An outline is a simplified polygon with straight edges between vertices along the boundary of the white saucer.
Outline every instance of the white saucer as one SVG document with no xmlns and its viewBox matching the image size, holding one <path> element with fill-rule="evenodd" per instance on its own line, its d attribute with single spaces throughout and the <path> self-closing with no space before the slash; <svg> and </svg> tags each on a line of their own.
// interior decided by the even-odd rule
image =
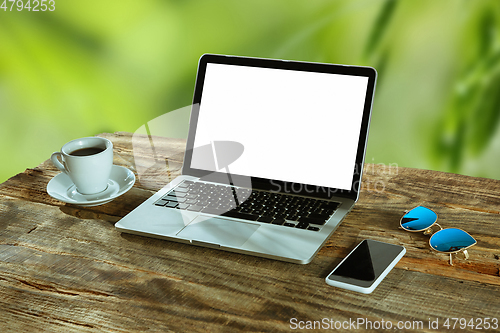
<svg viewBox="0 0 500 333">
<path fill-rule="evenodd" d="M 55 176 L 47 185 L 47 192 L 52 197 L 63 202 L 86 207 L 101 205 L 109 202 L 127 192 L 135 184 L 135 175 L 128 169 L 124 167 L 113 165 L 107 189 L 99 193 L 87 195 L 82 194 L 77 191 L 76 187 L 66 173 L 61 173 Z"/>
</svg>

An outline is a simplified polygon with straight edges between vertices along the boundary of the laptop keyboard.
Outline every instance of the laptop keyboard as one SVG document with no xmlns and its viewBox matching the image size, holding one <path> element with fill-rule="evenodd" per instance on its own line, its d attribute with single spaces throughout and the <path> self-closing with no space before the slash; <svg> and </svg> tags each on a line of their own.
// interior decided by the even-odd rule
<svg viewBox="0 0 500 333">
<path fill-rule="evenodd" d="M 325 224 L 340 204 L 336 202 L 290 195 L 280 193 L 234 187 L 227 185 L 189 181 L 185 181 L 157 201 L 154 205 L 168 208 L 185 210 L 266 223 L 315 231 L 319 231 L 321 226 Z M 238 202 L 238 198 L 248 198 L 242 202 Z"/>
</svg>

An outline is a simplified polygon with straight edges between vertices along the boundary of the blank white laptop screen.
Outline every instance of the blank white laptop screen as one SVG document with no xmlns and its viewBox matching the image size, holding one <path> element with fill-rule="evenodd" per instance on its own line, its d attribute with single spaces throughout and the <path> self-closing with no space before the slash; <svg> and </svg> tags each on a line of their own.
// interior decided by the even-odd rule
<svg viewBox="0 0 500 333">
<path fill-rule="evenodd" d="M 349 190 L 352 185 L 353 175 L 368 81 L 368 77 L 252 67 L 208 63 L 206 71 L 194 143 L 194 147 L 199 147 L 215 141 L 233 141 L 241 143 L 244 147 L 243 155 L 227 168 L 231 174 L 256 177 Z M 212 170 L 201 156 L 197 156 L 195 148 L 191 162 L 191 168 L 213 171 L 225 172 L 225 170 Z"/>
</svg>

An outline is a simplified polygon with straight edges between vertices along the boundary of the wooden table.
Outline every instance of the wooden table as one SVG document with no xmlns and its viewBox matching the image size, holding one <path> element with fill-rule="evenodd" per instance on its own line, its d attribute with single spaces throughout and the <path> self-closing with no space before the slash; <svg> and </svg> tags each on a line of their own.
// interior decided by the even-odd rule
<svg viewBox="0 0 500 333">
<path fill-rule="evenodd" d="M 432 332 L 435 324 L 444 332 L 447 321 L 451 331 L 493 331 L 499 331 L 500 309 L 500 205 L 500 181 L 431 171 L 366 164 L 361 197 L 356 206 L 310 264 L 299 265 L 121 233 L 114 229 L 114 224 L 148 197 L 165 183 L 179 173 L 185 143 L 181 140 L 163 139 L 161 152 L 169 157 L 169 168 L 158 168 L 141 177 L 129 192 L 105 205 L 85 208 L 63 203 L 51 198 L 46 191 L 47 182 L 59 172 L 48 160 L 0 184 L 0 332 L 23 332 L 27 331 L 102 332 L 290 331 L 310 327 L 335 329 L 343 325 L 345 330 L 374 331 L 406 325 L 407 331 Z M 335 288 L 326 284 L 324 279 L 334 266 L 364 237 L 404 245 L 407 249 L 406 255 L 372 294 L 367 295 Z M 423 205 L 437 211 L 442 227 L 459 227 L 469 232 L 479 243 L 469 250 L 470 259 L 465 261 L 461 255 L 455 257 L 453 266 L 449 265 L 447 255 L 431 251 L 426 235 L 399 230 L 399 220 L 404 210 Z M 136 170 L 130 133 L 101 134 L 114 142 L 115 163 Z M 459 330 L 461 322 L 451 318 L 461 318 L 477 326 Z M 150 144 L 146 136 L 139 141 L 145 148 Z M 141 157 L 136 153 L 136 161 L 148 158 L 147 154 Z"/>
</svg>

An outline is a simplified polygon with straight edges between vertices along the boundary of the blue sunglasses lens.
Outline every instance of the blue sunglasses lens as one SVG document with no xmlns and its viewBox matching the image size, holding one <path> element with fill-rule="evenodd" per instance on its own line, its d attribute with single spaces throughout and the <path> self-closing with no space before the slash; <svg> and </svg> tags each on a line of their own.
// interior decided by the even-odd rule
<svg viewBox="0 0 500 333">
<path fill-rule="evenodd" d="M 406 213 L 403 217 L 401 221 L 401 227 L 406 230 L 411 231 L 421 231 L 426 229 L 433 225 L 437 220 L 437 214 L 431 210 L 423 206 L 419 206 Z"/>
<path fill-rule="evenodd" d="M 429 242 L 431 247 L 436 250 L 440 252 L 446 252 L 448 253 L 455 252 L 473 245 L 476 243 L 476 240 L 466 232 L 460 229 L 452 228 L 447 228 L 437 232 L 430 238 Z"/>
</svg>

